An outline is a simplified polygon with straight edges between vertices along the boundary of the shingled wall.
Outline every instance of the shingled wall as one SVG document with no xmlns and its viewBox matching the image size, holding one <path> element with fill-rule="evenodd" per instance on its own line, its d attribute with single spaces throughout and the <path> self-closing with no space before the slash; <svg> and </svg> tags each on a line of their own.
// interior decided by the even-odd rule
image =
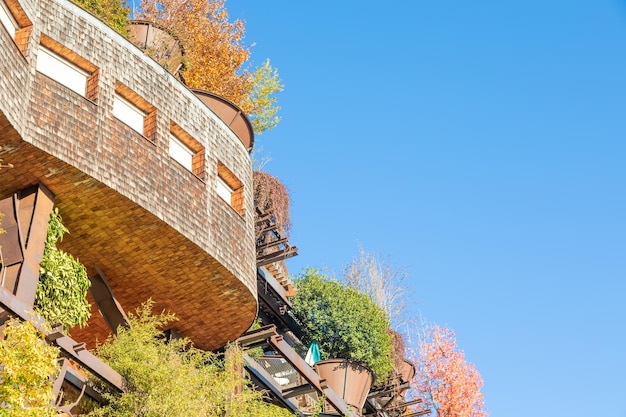
<svg viewBox="0 0 626 417">
<path fill-rule="evenodd" d="M 25 50 L 21 51 L 14 39 L 0 26 L 0 121 L 0 158 L 16 168 L 0 170 L 0 197 L 40 181 L 57 195 L 57 205 L 70 232 L 63 243 L 63 248 L 79 257 L 93 274 L 95 264 L 105 272 L 116 295 L 131 309 L 148 296 L 155 298 L 158 307 L 180 310 L 184 319 L 197 321 L 181 325 L 182 333 L 198 333 L 202 347 L 215 348 L 247 328 L 256 315 L 256 283 L 251 162 L 248 152 L 235 134 L 188 89 L 133 45 L 97 19 L 71 2 L 62 0 L 4 0 L 9 6 L 19 4 L 32 25 Z M 97 68 L 95 95 L 88 99 L 36 71 L 38 44 L 47 37 L 68 50 L 70 59 L 79 56 Z M 115 87 L 122 84 L 156 108 L 156 132 L 146 138 L 112 116 Z M 171 158 L 168 149 L 171 122 L 175 123 L 204 147 L 204 173 L 198 177 Z M 219 197 L 215 188 L 219 161 L 244 185 L 242 214 Z M 103 326 L 96 316 L 90 325 L 92 330 Z M 196 304 L 186 313 L 184 303 Z M 200 316 L 201 311 L 217 311 Z"/>
</svg>

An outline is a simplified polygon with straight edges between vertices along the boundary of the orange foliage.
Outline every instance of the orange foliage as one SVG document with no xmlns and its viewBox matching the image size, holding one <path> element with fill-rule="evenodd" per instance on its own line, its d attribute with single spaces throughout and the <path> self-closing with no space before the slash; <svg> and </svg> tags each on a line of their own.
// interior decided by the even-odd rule
<svg viewBox="0 0 626 417">
<path fill-rule="evenodd" d="M 435 325 L 426 329 L 419 345 L 419 355 L 414 360 L 417 370 L 414 380 L 415 386 L 423 398 L 430 402 L 429 406 L 435 409 L 437 417 L 484 417 L 488 415 L 484 402 L 483 396 L 480 390 L 483 384 L 480 374 L 473 364 L 466 362 L 463 351 L 457 348 L 455 333 L 450 329 Z"/>
<path fill-rule="evenodd" d="M 230 23 L 224 0 L 141 0 L 140 9 L 136 14 L 136 18 L 150 21 L 176 35 L 183 43 L 187 65 L 183 74 L 186 84 L 191 88 L 203 89 L 219 95 L 231 101 L 245 111 L 249 111 L 249 102 L 248 97 L 253 85 L 251 74 L 244 66 L 250 56 L 250 48 L 242 45 L 245 31 L 244 22 L 239 19 Z"/>
</svg>

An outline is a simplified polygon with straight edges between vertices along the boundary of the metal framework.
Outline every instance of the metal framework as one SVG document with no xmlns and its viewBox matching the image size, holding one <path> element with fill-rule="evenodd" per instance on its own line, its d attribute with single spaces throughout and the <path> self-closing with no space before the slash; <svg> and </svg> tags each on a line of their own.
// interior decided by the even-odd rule
<svg viewBox="0 0 626 417">
<path fill-rule="evenodd" d="M 277 227 L 274 216 L 270 213 L 262 212 L 257 206 L 255 219 L 256 241 L 256 251 L 257 267 L 259 267 L 284 260 L 297 255 L 298 251 L 297 247 L 290 245 L 287 238 L 281 236 Z"/>
</svg>

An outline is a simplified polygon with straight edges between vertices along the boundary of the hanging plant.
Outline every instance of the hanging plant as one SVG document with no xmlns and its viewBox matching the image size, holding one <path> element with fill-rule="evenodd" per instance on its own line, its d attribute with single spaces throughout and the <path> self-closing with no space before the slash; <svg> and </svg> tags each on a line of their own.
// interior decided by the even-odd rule
<svg viewBox="0 0 626 417">
<path fill-rule="evenodd" d="M 290 199 L 289 194 L 285 186 L 274 176 L 268 173 L 261 171 L 255 171 L 253 175 L 254 191 L 254 200 L 255 206 L 263 212 L 271 214 L 275 222 L 282 237 L 288 237 L 291 225 L 290 220 Z"/>
<path fill-rule="evenodd" d="M 86 298 L 90 283 L 86 269 L 80 262 L 71 255 L 57 248 L 57 243 L 68 230 L 63 224 L 57 208 L 55 208 L 50 217 L 44 253 L 40 266 L 40 272 L 39 283 L 36 290 L 35 310 L 45 318 L 50 324 L 61 323 L 66 329 L 77 325 L 84 326 L 90 316 L 90 306 Z"/>
</svg>

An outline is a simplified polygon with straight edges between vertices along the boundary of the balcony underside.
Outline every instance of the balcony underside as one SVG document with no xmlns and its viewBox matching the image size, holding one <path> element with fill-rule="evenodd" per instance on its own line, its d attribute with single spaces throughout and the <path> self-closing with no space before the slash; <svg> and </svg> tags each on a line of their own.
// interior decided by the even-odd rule
<svg viewBox="0 0 626 417">
<path fill-rule="evenodd" d="M 105 274 L 114 296 L 125 311 L 131 311 L 149 298 L 155 302 L 153 312 L 165 310 L 175 313 L 180 320 L 171 325 L 178 333 L 191 339 L 197 347 L 208 350 L 216 349 L 235 339 L 247 329 L 256 316 L 256 298 L 245 285 L 211 256 L 176 230 L 137 204 L 77 169 L 23 141 L 0 111 L 0 160 L 15 167 L 0 169 L 0 198 L 41 182 L 56 196 L 55 202 L 70 233 L 65 235 L 60 247 L 80 260 L 86 267 L 91 277 L 96 273 L 96 266 Z M 91 300 L 93 315 L 85 329 L 71 329 L 74 339 L 87 342 L 87 347 L 93 347 L 98 339 L 102 343 L 111 331 Z"/>
</svg>

